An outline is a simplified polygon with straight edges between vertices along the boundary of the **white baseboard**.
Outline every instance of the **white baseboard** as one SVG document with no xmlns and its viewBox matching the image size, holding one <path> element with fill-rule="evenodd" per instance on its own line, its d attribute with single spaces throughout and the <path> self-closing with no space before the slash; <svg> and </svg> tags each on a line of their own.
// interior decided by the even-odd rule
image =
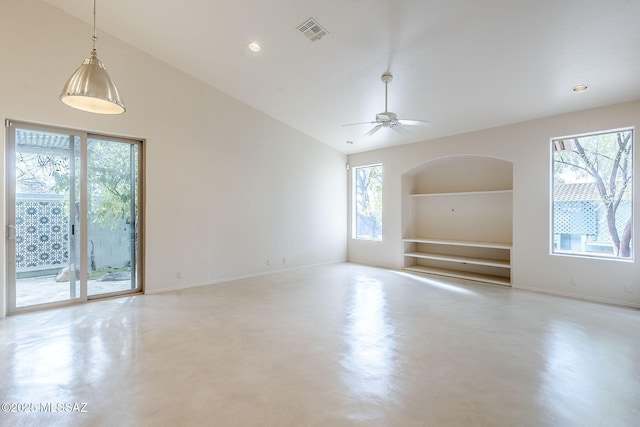
<svg viewBox="0 0 640 427">
<path fill-rule="evenodd" d="M 252 274 L 222 278 L 210 281 L 193 283 L 156 290 L 145 290 L 143 294 L 150 295 L 159 294 L 176 291 L 212 285 L 234 281 L 270 275 L 273 274 L 296 270 L 304 268 L 325 265 L 343 263 L 348 261 L 345 260 L 340 260 L 336 261 L 331 261 L 314 264 L 310 264 L 299 266 L 267 271 Z"/>
<path fill-rule="evenodd" d="M 539 293 L 563 297 L 594 302 L 601 303 L 618 306 L 640 309 L 640 304 L 635 304 L 624 301 L 611 300 L 603 298 L 592 297 L 581 295 L 574 294 L 566 292 L 552 291 L 543 289 L 515 286 L 512 283 L 512 289 L 517 290 L 522 290 Z"/>
</svg>

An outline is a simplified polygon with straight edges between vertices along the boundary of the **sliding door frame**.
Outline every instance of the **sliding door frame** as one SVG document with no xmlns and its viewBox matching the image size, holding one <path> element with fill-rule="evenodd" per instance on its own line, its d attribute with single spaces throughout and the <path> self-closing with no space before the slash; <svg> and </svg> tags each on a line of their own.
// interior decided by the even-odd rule
<svg viewBox="0 0 640 427">
<path fill-rule="evenodd" d="M 5 227 L 7 235 L 5 240 L 6 256 L 5 264 L 6 270 L 5 284 L 6 288 L 6 311 L 8 315 L 86 302 L 90 300 L 142 293 L 144 293 L 145 231 L 145 156 L 144 149 L 146 140 L 139 138 L 133 138 L 47 125 L 6 119 L 5 123 L 6 141 L 5 158 L 6 169 L 5 173 L 6 187 Z M 80 170 L 75 169 L 76 179 L 80 180 L 79 226 L 80 246 L 80 268 L 79 272 L 80 294 L 77 298 L 16 308 L 16 267 L 15 263 L 16 251 L 15 237 L 16 197 L 16 186 L 11 184 L 16 182 L 16 128 L 40 132 L 50 132 L 78 137 L 80 145 Z M 88 275 L 89 271 L 88 258 L 88 220 L 89 216 L 88 205 L 88 142 L 90 138 L 132 144 L 138 147 L 137 190 L 137 222 L 134 226 L 134 230 L 137 234 L 135 241 L 137 248 L 135 256 L 136 262 L 131 265 L 132 273 L 136 279 L 136 289 L 88 296 Z M 134 163 L 132 158 L 130 165 Z"/>
</svg>

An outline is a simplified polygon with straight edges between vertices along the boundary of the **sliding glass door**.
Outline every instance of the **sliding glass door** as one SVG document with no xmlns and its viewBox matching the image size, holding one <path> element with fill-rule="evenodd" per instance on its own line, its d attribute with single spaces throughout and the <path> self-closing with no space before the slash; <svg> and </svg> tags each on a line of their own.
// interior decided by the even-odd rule
<svg viewBox="0 0 640 427">
<path fill-rule="evenodd" d="M 89 137 L 88 142 L 87 174 L 88 190 L 88 247 L 90 278 L 88 285 L 88 296 L 92 296 L 138 289 L 137 275 L 138 231 L 138 164 L 139 146 L 123 140 Z"/>
<path fill-rule="evenodd" d="M 104 137 L 83 132 L 8 121 L 7 126 L 7 260 L 8 312 L 15 312 L 55 304 L 86 301 L 91 298 L 141 291 L 140 208 L 141 158 L 141 141 Z"/>
<path fill-rule="evenodd" d="M 12 138 L 8 138 L 14 152 L 7 157 L 8 193 L 10 200 L 7 206 L 9 220 L 8 231 L 8 269 L 11 273 L 11 280 L 8 292 L 10 303 L 15 308 L 72 300 L 80 298 L 80 290 L 77 273 L 79 269 L 78 242 L 80 231 L 77 209 L 80 201 L 75 177 L 78 167 L 80 136 L 67 133 L 37 131 L 27 127 L 12 129 Z"/>
</svg>

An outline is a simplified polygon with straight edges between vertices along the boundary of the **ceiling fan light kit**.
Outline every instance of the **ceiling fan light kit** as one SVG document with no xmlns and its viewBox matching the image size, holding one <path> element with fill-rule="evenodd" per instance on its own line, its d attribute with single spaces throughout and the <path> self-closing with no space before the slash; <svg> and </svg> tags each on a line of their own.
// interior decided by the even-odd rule
<svg viewBox="0 0 640 427">
<path fill-rule="evenodd" d="M 385 86 L 385 111 L 377 114 L 375 121 L 349 124 L 342 126 L 349 126 L 365 124 L 372 124 L 377 125 L 362 136 L 371 136 L 384 127 L 389 128 L 404 136 L 412 136 L 414 135 L 402 126 L 430 126 L 430 122 L 421 120 L 415 120 L 399 119 L 395 113 L 388 111 L 388 84 L 393 80 L 393 76 L 389 71 L 382 74 L 381 79 Z"/>
</svg>

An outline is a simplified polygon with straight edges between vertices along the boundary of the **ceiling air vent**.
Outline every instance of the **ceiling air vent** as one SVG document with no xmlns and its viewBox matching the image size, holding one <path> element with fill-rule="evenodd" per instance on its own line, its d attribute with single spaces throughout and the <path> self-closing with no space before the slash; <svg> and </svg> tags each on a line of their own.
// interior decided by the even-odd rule
<svg viewBox="0 0 640 427">
<path fill-rule="evenodd" d="M 309 39 L 314 42 L 320 39 L 328 33 L 324 28 L 313 19 L 309 19 L 296 29 L 303 34 Z"/>
</svg>

